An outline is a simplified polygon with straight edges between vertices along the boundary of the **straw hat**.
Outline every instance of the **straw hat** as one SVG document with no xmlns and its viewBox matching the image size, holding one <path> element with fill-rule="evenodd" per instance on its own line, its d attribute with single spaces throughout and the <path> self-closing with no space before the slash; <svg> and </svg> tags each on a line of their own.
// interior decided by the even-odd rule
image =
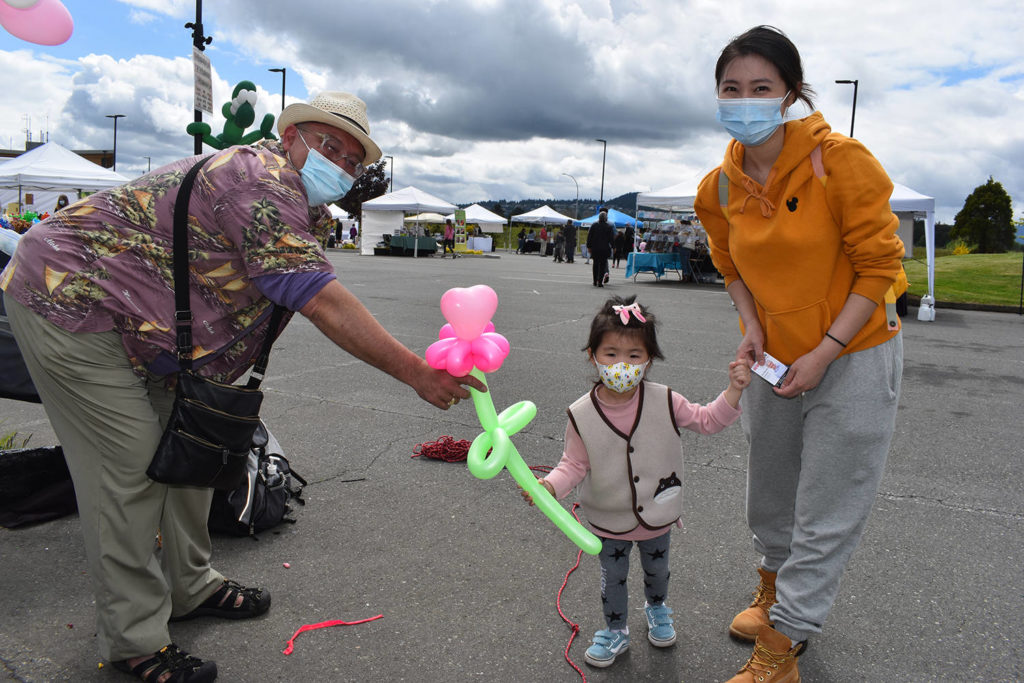
<svg viewBox="0 0 1024 683">
<path fill-rule="evenodd" d="M 354 136 L 364 147 L 365 155 L 363 162 L 366 166 L 379 160 L 382 155 L 380 148 L 369 136 L 370 128 L 366 113 L 366 105 L 361 99 L 348 92 L 322 92 L 307 103 L 298 103 L 287 106 L 278 117 L 277 129 L 280 134 L 289 126 L 307 122 L 320 122 L 342 130 Z"/>
</svg>

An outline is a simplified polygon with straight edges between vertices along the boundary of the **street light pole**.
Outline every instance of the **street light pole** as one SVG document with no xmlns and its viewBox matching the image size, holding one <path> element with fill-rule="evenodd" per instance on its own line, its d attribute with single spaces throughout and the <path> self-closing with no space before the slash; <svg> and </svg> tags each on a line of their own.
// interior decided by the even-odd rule
<svg viewBox="0 0 1024 683">
<path fill-rule="evenodd" d="M 389 167 L 390 173 L 389 192 L 393 192 L 393 156 L 389 155 L 385 155 L 384 159 L 385 158 L 390 159 Z"/>
<path fill-rule="evenodd" d="M 603 204 L 603 195 L 605 172 L 605 165 L 606 155 L 607 141 L 603 139 L 596 139 L 594 140 L 603 144 L 602 166 L 601 183 L 600 199 L 600 203 Z"/>
<path fill-rule="evenodd" d="M 113 161 L 112 170 L 116 172 L 116 157 L 117 135 L 117 119 L 121 118 L 126 116 L 122 114 L 115 114 L 113 115 L 106 115 L 107 118 L 112 118 L 114 122 L 113 133 Z"/>
<path fill-rule="evenodd" d="M 151 171 L 151 157 L 149 156 L 144 156 L 142 157 L 147 159 L 147 173 Z"/>
<path fill-rule="evenodd" d="M 212 37 L 205 36 L 203 32 L 202 15 L 202 0 L 196 0 L 196 20 L 185 24 L 184 27 L 192 29 L 193 46 L 201 51 L 205 51 L 205 47 L 212 42 Z M 200 155 L 203 151 L 202 147 L 203 143 L 201 135 L 194 135 L 194 155 Z M 194 109 L 194 122 L 198 123 L 202 121 L 202 111 L 198 109 Z"/>
<path fill-rule="evenodd" d="M 281 73 L 282 77 L 281 109 L 284 110 L 285 106 L 285 99 L 286 77 L 286 66 L 281 68 L 271 68 L 267 70 L 270 72 Z"/>
<path fill-rule="evenodd" d="M 573 180 L 576 185 L 576 205 L 574 214 L 574 218 L 578 219 L 579 197 L 579 190 L 578 183 L 574 176 L 567 173 L 562 173 L 562 175 L 568 176 Z"/>
<path fill-rule="evenodd" d="M 836 80 L 835 83 L 840 84 L 852 84 L 854 88 L 853 100 L 851 116 L 851 122 L 850 137 L 854 137 L 854 126 L 859 79 L 850 80 L 844 79 L 842 80 Z"/>
</svg>

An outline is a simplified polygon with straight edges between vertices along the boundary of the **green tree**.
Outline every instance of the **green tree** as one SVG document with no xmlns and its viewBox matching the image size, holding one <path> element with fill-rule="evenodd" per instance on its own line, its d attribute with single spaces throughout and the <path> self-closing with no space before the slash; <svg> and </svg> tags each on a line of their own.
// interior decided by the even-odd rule
<svg viewBox="0 0 1024 683">
<path fill-rule="evenodd" d="M 386 193 L 388 186 L 388 181 L 385 175 L 385 163 L 383 159 L 366 168 L 365 172 L 355 182 L 350 190 L 342 199 L 335 202 L 338 206 L 350 214 L 356 216 L 360 214 L 362 202 L 378 197 Z"/>
<path fill-rule="evenodd" d="M 975 188 L 973 192 L 966 198 L 964 206 L 955 217 L 951 237 L 976 246 L 976 251 L 980 253 L 1002 253 L 1011 249 L 1015 236 L 1012 221 L 1013 214 L 1010 197 L 1001 184 L 990 177 L 986 183 Z"/>
</svg>

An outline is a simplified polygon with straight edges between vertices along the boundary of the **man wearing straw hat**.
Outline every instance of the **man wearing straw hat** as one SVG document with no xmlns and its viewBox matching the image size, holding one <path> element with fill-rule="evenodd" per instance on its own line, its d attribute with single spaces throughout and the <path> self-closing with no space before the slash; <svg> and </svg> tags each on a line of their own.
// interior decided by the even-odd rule
<svg viewBox="0 0 1024 683">
<path fill-rule="evenodd" d="M 216 664 L 187 654 L 171 642 L 167 622 L 201 617 L 251 618 L 268 611 L 270 593 L 229 581 L 210 566 L 211 545 L 207 525 L 212 489 L 162 485 L 145 476 L 172 405 L 177 369 L 172 264 L 172 230 L 175 201 L 185 174 L 199 159 L 189 158 L 168 164 L 122 186 L 100 192 L 59 211 L 26 234 L 0 279 L 11 327 L 64 452 L 74 481 L 97 610 L 97 641 L 101 655 L 121 670 L 148 681 L 170 680 L 194 683 L 216 679 Z M 444 410 L 470 395 L 464 385 L 486 390 L 481 382 L 435 370 L 390 335 L 337 279 L 321 247 L 333 222 L 325 204 L 343 198 L 366 166 L 382 156 L 372 138 L 363 100 L 345 92 L 324 92 L 307 103 L 289 105 L 277 121 L 281 139 L 216 151 L 197 175 L 188 211 L 194 366 L 201 375 L 232 382 L 248 371 L 267 331 L 272 303 L 303 314 L 338 346 L 412 387 L 426 401 Z M 163 547 L 156 553 L 153 538 L 160 529 Z"/>
</svg>

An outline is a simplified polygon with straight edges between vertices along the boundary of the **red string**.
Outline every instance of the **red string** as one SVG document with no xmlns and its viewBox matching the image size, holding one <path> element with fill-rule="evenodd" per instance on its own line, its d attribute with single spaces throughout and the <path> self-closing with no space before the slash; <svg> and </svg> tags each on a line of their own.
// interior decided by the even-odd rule
<svg viewBox="0 0 1024 683">
<path fill-rule="evenodd" d="M 424 456 L 431 459 L 436 459 L 448 462 L 461 462 L 467 459 L 470 442 L 464 439 L 456 440 L 448 435 L 444 435 L 435 441 L 418 444 L 414 448 L 412 457 Z"/>
<path fill-rule="evenodd" d="M 578 550 L 575 564 L 566 573 L 562 584 L 557 594 L 556 603 L 556 608 L 560 616 L 566 624 L 570 627 L 571 633 L 564 652 L 564 657 L 567 662 L 579 675 L 584 683 L 587 679 L 583 671 L 572 660 L 569 655 L 570 649 L 575 638 L 578 634 L 580 630 L 580 625 L 567 617 L 562 610 L 561 605 L 561 597 L 563 592 L 567 585 L 570 575 L 579 567 L 583 550 Z M 571 511 L 575 519 L 579 521 L 576 511 L 580 503 L 574 503 Z"/>
<path fill-rule="evenodd" d="M 342 625 L 356 625 L 365 623 L 382 618 L 382 614 L 373 617 L 356 621 L 331 620 L 315 624 L 307 624 L 302 626 L 293 634 L 292 638 L 288 641 L 285 649 L 282 653 L 289 656 L 293 651 L 293 645 L 296 638 L 303 632 L 313 630 Z"/>
<path fill-rule="evenodd" d="M 445 435 L 440 437 L 437 441 L 420 444 L 414 447 L 413 459 L 421 455 L 429 458 L 442 460 L 448 462 L 459 462 L 467 459 L 470 442 L 463 440 L 456 441 L 451 436 Z M 579 567 L 583 550 L 578 550 L 575 565 L 567 571 L 556 598 L 556 608 L 563 621 L 570 627 L 571 633 L 564 652 L 564 657 L 567 662 L 579 675 L 584 683 L 587 679 L 583 671 L 572 660 L 569 655 L 572 644 L 580 629 L 579 625 L 568 618 L 561 609 L 561 596 L 568 583 L 569 577 Z M 533 472 L 550 473 L 553 467 L 545 465 L 535 465 L 528 468 Z M 579 507 L 579 503 L 574 503 L 571 512 L 578 522 L 580 521 L 575 511 Z"/>
</svg>

